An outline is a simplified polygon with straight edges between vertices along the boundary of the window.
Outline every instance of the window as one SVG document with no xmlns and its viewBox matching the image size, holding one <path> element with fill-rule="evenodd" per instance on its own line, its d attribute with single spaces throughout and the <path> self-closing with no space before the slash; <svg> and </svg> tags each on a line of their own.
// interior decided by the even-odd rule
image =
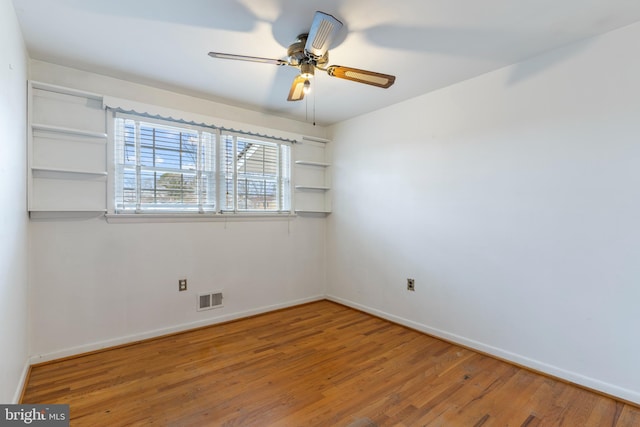
<svg viewBox="0 0 640 427">
<path fill-rule="evenodd" d="M 223 210 L 240 212 L 259 211 L 277 211 L 290 208 L 290 146 L 229 134 L 223 134 L 221 139 L 223 144 L 224 160 L 224 194 L 223 198 L 224 204 Z"/>
<path fill-rule="evenodd" d="M 216 213 L 282 212 L 290 210 L 290 146 L 279 141 L 233 133 L 205 127 L 192 126 L 173 121 L 150 119 L 129 114 L 117 114 L 115 121 L 115 213 Z"/>
<path fill-rule="evenodd" d="M 216 204 L 215 179 L 215 137 L 214 133 L 118 117 L 115 122 L 116 170 L 115 208 L 118 213 L 183 211 L 194 212 L 215 211 Z"/>
</svg>

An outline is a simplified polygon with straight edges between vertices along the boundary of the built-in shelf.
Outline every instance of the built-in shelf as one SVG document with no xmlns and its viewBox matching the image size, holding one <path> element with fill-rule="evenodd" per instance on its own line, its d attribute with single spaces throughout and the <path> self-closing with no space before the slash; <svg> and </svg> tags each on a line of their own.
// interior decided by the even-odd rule
<svg viewBox="0 0 640 427">
<path fill-rule="evenodd" d="M 81 211 L 77 210 L 61 211 L 42 210 L 32 209 L 29 213 L 30 218 L 34 220 L 43 219 L 57 219 L 61 218 L 70 219 L 68 218 L 84 219 L 95 218 L 104 216 L 106 214 L 106 210 L 89 210 Z"/>
<path fill-rule="evenodd" d="M 320 162 L 307 161 L 303 160 L 298 160 L 294 162 L 299 165 L 315 166 L 320 167 L 327 167 L 332 166 L 328 163 Z"/>
<path fill-rule="evenodd" d="M 316 142 L 325 144 L 331 142 L 331 140 L 324 138 L 308 136 L 302 136 L 302 140 L 305 141 Z"/>
<path fill-rule="evenodd" d="M 327 191 L 331 189 L 329 187 L 321 186 L 308 186 L 296 185 L 295 188 L 296 190 L 305 191 Z"/>
<path fill-rule="evenodd" d="M 298 214 L 321 214 L 326 215 L 331 213 L 330 211 L 318 210 L 295 210 L 295 213 Z"/>
<path fill-rule="evenodd" d="M 326 143 L 330 141 L 319 138 L 310 138 L 304 137 L 300 143 L 295 145 L 294 156 L 294 167 L 293 175 L 295 191 L 293 195 L 294 205 L 294 210 L 297 215 L 313 217 L 325 216 L 331 212 L 331 165 L 328 161 L 327 148 Z"/>
<path fill-rule="evenodd" d="M 97 176 L 106 176 L 109 174 L 105 171 L 96 171 L 82 170 L 64 169 L 45 167 L 33 167 L 31 168 L 34 173 L 57 174 L 75 174 Z"/>
<path fill-rule="evenodd" d="M 81 136 L 99 139 L 106 141 L 108 135 L 105 133 L 76 129 L 57 126 L 48 125 L 44 124 L 32 123 L 32 129 L 34 130 L 67 134 L 69 134 L 77 136 Z"/>
<path fill-rule="evenodd" d="M 39 82 L 35 81 L 31 81 L 32 88 L 37 89 L 68 95 L 103 101 L 103 96 L 99 94 L 94 93 L 71 88 L 64 87 L 47 83 Z"/>
<path fill-rule="evenodd" d="M 92 218 L 104 216 L 107 206 L 107 185 L 108 181 L 107 162 L 108 155 L 107 150 L 106 116 L 102 106 L 102 95 L 46 83 L 30 81 L 28 119 L 29 126 L 28 142 L 28 207 L 31 219 L 68 218 Z"/>
</svg>

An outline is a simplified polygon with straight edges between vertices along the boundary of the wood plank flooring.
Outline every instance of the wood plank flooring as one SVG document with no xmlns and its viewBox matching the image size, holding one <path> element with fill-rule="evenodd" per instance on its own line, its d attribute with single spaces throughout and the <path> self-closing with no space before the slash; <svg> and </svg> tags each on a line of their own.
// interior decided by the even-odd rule
<svg viewBox="0 0 640 427">
<path fill-rule="evenodd" d="M 581 426 L 640 426 L 640 409 L 445 342 L 328 301 L 310 304 L 101 352 L 33 367 L 22 403 L 70 403 L 71 426 L 130 426 L 143 425 L 176 426 L 339 426 L 357 427 L 378 426 Z"/>
</svg>

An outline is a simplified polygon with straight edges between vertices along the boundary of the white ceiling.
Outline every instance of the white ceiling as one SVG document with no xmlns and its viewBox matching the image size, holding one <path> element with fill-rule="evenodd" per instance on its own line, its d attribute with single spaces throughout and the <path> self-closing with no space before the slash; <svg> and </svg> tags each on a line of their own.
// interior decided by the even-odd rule
<svg viewBox="0 0 640 427">
<path fill-rule="evenodd" d="M 30 56 L 37 59 L 155 86 L 220 102 L 311 122 L 314 115 L 318 124 L 332 124 L 505 66 L 554 48 L 639 21 L 640 0 L 380 0 L 103 0 L 13 0 Z M 286 101 L 290 85 L 297 72 L 296 68 L 210 58 L 206 54 L 211 51 L 284 59 L 287 47 L 299 33 L 307 32 L 316 9 L 332 14 L 344 23 L 343 33 L 330 51 L 330 63 L 397 75 L 396 84 L 387 90 L 317 74 L 313 94 L 304 101 L 295 103 Z M 531 77 L 515 67 L 511 83 Z"/>
</svg>

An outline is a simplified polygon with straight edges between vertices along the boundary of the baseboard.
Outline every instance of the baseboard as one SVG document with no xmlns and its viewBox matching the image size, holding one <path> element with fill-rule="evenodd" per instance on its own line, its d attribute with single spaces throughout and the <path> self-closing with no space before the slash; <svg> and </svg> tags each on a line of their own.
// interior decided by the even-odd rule
<svg viewBox="0 0 640 427">
<path fill-rule="evenodd" d="M 444 331 L 388 313 L 335 296 L 327 295 L 326 299 L 370 314 L 444 340 L 488 355 L 556 379 L 574 384 L 590 390 L 631 404 L 635 406 L 640 406 L 640 392 L 627 389 L 551 365 L 461 336 Z"/>
<path fill-rule="evenodd" d="M 27 370 L 30 365 L 34 365 L 74 356 L 128 344 L 148 339 L 150 339 L 212 325 L 231 321 L 256 315 L 325 299 L 324 295 L 317 296 L 291 301 L 284 303 L 260 307 L 249 310 L 226 314 L 200 321 L 187 323 L 174 326 L 121 337 L 87 344 L 53 352 L 31 356 L 27 364 Z"/>
<path fill-rule="evenodd" d="M 14 404 L 18 404 L 21 402 L 25 387 L 27 383 L 30 372 L 31 364 L 29 359 L 27 359 L 24 364 L 23 369 L 21 373 L 20 380 L 17 386 L 12 402 Z"/>
</svg>

